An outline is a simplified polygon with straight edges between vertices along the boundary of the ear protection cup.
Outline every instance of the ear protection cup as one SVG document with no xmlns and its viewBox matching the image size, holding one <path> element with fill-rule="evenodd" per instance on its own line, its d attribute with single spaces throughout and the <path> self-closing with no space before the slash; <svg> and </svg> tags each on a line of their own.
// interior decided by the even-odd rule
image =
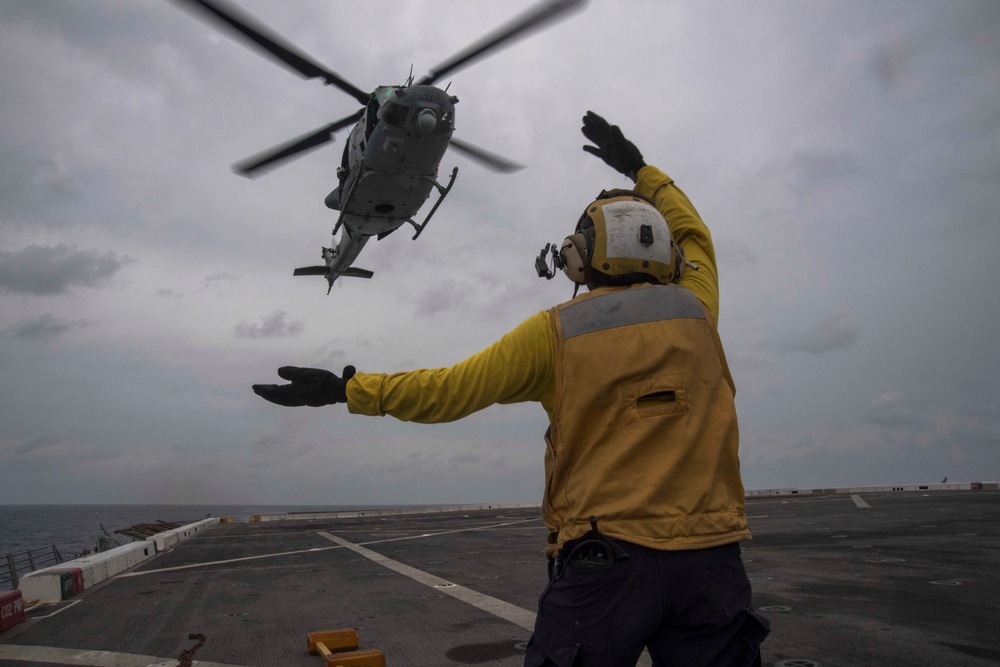
<svg viewBox="0 0 1000 667">
<path fill-rule="evenodd" d="M 559 253 L 563 263 L 563 271 L 568 278 L 575 283 L 583 285 L 586 281 L 586 269 L 589 264 L 591 254 L 588 234 L 584 232 L 578 232 L 564 239 Z"/>
</svg>

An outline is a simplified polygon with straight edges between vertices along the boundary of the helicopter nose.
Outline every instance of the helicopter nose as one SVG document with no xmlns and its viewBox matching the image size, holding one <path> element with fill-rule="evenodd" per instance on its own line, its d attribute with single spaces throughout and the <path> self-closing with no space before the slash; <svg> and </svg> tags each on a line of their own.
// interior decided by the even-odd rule
<svg viewBox="0 0 1000 667">
<path fill-rule="evenodd" d="M 435 128 L 437 124 L 437 117 L 434 111 L 428 107 L 419 111 L 416 117 L 416 123 L 418 130 L 425 133 L 429 132 Z"/>
</svg>

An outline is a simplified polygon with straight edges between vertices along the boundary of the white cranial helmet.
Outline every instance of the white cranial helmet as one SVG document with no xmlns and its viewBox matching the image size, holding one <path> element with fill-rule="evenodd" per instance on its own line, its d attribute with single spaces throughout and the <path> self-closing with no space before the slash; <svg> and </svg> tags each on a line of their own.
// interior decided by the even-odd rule
<svg viewBox="0 0 1000 667">
<path fill-rule="evenodd" d="M 585 209 L 577 224 L 575 233 L 565 239 L 560 249 L 564 272 L 574 283 L 585 284 L 595 282 L 594 273 L 615 277 L 635 276 L 637 280 L 647 279 L 662 284 L 671 283 L 679 277 L 680 267 L 668 224 L 656 207 L 643 196 L 628 190 L 605 191 Z"/>
</svg>

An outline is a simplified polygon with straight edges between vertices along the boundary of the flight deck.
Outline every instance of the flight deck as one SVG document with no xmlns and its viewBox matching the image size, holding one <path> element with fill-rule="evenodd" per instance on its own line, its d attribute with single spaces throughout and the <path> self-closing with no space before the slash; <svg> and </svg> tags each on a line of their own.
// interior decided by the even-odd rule
<svg viewBox="0 0 1000 667">
<path fill-rule="evenodd" d="M 91 665 L 106 667 L 163 667 L 179 665 L 266 667 L 321 667 L 323 658 L 307 653 L 307 633 L 342 628 L 356 628 L 361 648 L 381 650 L 389 667 L 462 665 L 519 666 L 531 633 L 537 600 L 547 580 L 543 547 L 547 533 L 534 506 L 485 506 L 404 512 L 262 517 L 260 521 L 217 524 L 128 570 L 61 602 L 29 606 L 26 621 L 0 634 L 0 666 Z M 754 605 L 771 622 L 771 634 L 763 646 L 763 664 L 785 667 L 884 665 L 998 665 L 1000 650 L 1000 490 L 821 493 L 748 497 L 746 508 L 754 540 L 743 544 L 743 556 L 754 590 Z"/>
</svg>

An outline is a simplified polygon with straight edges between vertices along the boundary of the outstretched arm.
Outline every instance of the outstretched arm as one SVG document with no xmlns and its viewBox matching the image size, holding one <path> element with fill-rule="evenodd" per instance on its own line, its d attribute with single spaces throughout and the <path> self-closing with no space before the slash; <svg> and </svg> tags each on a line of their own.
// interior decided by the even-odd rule
<svg viewBox="0 0 1000 667">
<path fill-rule="evenodd" d="M 684 192 L 674 184 L 673 179 L 657 168 L 646 164 L 639 149 L 624 136 L 620 128 L 589 110 L 584 118 L 581 132 L 596 145 L 585 145 L 584 150 L 600 158 L 611 167 L 636 182 L 635 191 L 652 199 L 669 225 L 674 242 L 679 246 L 686 260 L 699 268 L 686 271 L 676 283 L 693 291 L 717 321 L 719 312 L 719 293 L 717 268 L 713 243 L 707 227 Z"/>
<path fill-rule="evenodd" d="M 425 369 L 390 374 L 372 373 L 357 373 L 347 387 L 348 409 L 352 413 L 376 416 L 389 415 L 401 420 L 425 423 L 439 423 L 457 420 L 495 403 L 538 401 L 550 412 L 553 398 L 555 381 L 553 336 L 548 313 L 544 311 L 531 317 L 491 346 L 455 365 L 447 368 Z"/>
<path fill-rule="evenodd" d="M 405 421 L 436 423 L 454 421 L 496 403 L 538 401 L 551 414 L 555 388 L 554 340 L 549 312 L 543 311 L 531 317 L 491 346 L 451 367 L 392 373 L 356 373 L 353 366 L 346 367 L 340 377 L 326 370 L 291 367 L 282 367 L 278 372 L 280 377 L 291 382 L 285 385 L 265 384 L 253 385 L 253 391 L 268 401 L 285 406 L 319 406 L 347 402 L 349 412 L 374 416 L 389 415 Z"/>
<path fill-rule="evenodd" d="M 636 191 L 651 198 L 667 221 L 674 241 L 680 248 L 686 260 L 697 266 L 698 270 L 686 270 L 676 284 L 688 288 L 700 299 L 717 321 L 719 314 L 719 290 L 717 266 L 713 242 L 708 228 L 685 193 L 675 184 L 672 178 L 654 166 L 648 165 L 639 170 Z"/>
</svg>

